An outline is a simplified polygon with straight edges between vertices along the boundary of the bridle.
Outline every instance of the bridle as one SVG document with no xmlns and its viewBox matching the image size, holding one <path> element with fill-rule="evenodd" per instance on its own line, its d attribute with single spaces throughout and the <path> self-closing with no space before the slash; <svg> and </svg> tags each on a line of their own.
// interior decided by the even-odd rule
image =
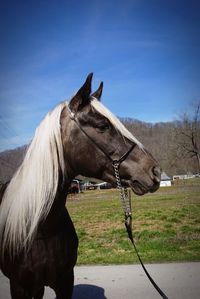
<svg viewBox="0 0 200 299">
<path fill-rule="evenodd" d="M 68 109 L 70 113 L 70 119 L 74 120 L 77 125 L 81 131 L 85 134 L 96 147 L 110 160 L 113 166 L 117 164 L 120 166 L 120 165 L 129 155 L 132 151 L 136 145 L 137 144 L 133 144 L 119 159 L 113 159 L 98 143 L 83 129 L 80 123 L 76 117 L 75 113 L 72 112 L 68 106 Z"/>
<path fill-rule="evenodd" d="M 125 225 L 128 235 L 129 238 L 135 250 L 137 256 L 145 273 L 154 287 L 163 299 L 168 299 L 168 298 L 155 282 L 148 272 L 142 261 L 134 241 L 132 229 L 132 218 L 131 197 L 131 192 L 127 190 L 127 188 L 122 186 L 119 170 L 119 168 L 122 162 L 126 160 L 126 159 L 133 150 L 136 145 L 137 144 L 133 144 L 119 159 L 112 159 L 112 158 L 94 139 L 84 130 L 76 117 L 75 113 L 72 112 L 68 105 L 67 105 L 70 115 L 70 119 L 74 121 L 77 125 L 78 127 L 91 142 L 109 159 L 112 164 L 113 167 L 116 180 L 117 187 L 119 191 L 122 205 L 124 213 L 124 219 Z"/>
</svg>

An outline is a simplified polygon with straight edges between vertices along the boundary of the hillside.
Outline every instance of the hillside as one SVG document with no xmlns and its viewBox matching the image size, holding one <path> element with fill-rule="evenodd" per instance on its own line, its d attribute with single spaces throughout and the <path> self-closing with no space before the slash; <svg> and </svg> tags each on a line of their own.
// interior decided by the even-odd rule
<svg viewBox="0 0 200 299">
<path fill-rule="evenodd" d="M 27 146 L 22 146 L 22 147 L 14 149 L 15 150 L 8 150 L 0 153 L 0 182 L 3 183 L 9 181 L 21 163 L 25 154 Z"/>
<path fill-rule="evenodd" d="M 137 137 L 161 164 L 163 170 L 169 175 L 171 175 L 191 172 L 192 173 L 198 172 L 197 168 L 197 164 L 195 159 L 187 156 L 184 156 L 179 147 L 177 141 L 177 127 L 180 126 L 180 122 L 159 123 L 151 124 L 128 118 L 120 119 L 128 129 L 132 132 L 135 137 Z M 26 150 L 27 146 L 24 146 L 19 148 L 12 150 L 5 151 L 0 153 L 0 181 L 4 182 L 10 179 L 15 171 L 22 161 Z"/>
</svg>

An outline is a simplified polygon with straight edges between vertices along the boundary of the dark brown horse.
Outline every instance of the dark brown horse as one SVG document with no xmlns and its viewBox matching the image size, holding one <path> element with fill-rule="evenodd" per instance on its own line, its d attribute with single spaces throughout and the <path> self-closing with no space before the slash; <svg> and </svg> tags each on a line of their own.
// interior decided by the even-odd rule
<svg viewBox="0 0 200 299">
<path fill-rule="evenodd" d="M 96 92 L 91 95 L 91 88 L 92 74 L 90 74 L 83 85 L 69 103 L 64 102 L 47 115 L 38 128 L 25 156 L 24 160 L 6 188 L 2 189 L 2 200 L 0 208 L 0 266 L 3 272 L 10 280 L 11 295 L 13 299 L 39 299 L 43 297 L 44 286 L 50 286 L 55 292 L 58 299 L 71 299 L 73 290 L 74 278 L 73 270 L 77 257 L 78 240 L 73 224 L 65 207 L 66 198 L 69 186 L 74 177 L 79 174 L 104 180 L 116 186 L 116 180 L 112 162 L 123 156 L 119 169 L 122 185 L 131 187 L 136 194 L 141 195 L 147 192 L 153 192 L 158 189 L 160 180 L 160 168 L 155 160 L 142 145 L 121 123 L 113 114 L 100 103 L 100 99 L 103 87 L 102 83 Z"/>
</svg>

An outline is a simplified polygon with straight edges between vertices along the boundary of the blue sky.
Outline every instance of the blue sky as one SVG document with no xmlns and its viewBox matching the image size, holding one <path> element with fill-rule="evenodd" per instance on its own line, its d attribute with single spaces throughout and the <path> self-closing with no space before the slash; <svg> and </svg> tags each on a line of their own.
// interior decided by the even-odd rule
<svg viewBox="0 0 200 299">
<path fill-rule="evenodd" d="M 100 81 L 104 81 L 103 103 L 115 114 L 121 117 L 130 117 L 149 122 L 164 122 L 174 120 L 181 111 L 187 110 L 191 102 L 200 98 L 200 2 L 191 0 L 186 1 L 158 0 L 125 0 L 121 1 L 115 0 L 58 1 L 54 0 L 0 0 L 0 36 L 1 40 L 0 53 L 0 151 L 22 145 L 30 141 L 36 128 L 46 113 L 61 101 L 71 97 L 84 81 L 88 73 L 94 72 L 93 89 L 97 88 Z"/>
</svg>

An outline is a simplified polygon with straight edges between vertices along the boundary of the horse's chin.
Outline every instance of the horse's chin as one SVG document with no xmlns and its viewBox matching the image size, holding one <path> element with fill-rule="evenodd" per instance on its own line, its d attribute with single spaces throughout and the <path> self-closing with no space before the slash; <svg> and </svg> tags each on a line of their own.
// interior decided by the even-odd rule
<svg viewBox="0 0 200 299">
<path fill-rule="evenodd" d="M 148 192 L 150 191 L 146 189 L 148 188 L 146 188 L 141 184 L 137 181 L 132 181 L 134 182 L 125 180 L 122 179 L 121 181 L 122 187 L 130 187 L 135 194 L 139 196 L 141 196 Z M 117 184 L 115 179 L 114 181 L 112 177 L 106 177 L 106 181 L 111 184 L 113 188 L 117 188 Z"/>
<path fill-rule="evenodd" d="M 155 183 L 151 186 L 146 186 L 140 182 L 135 180 L 134 181 L 130 181 L 129 184 L 129 185 L 135 194 L 140 196 L 145 194 L 149 192 L 152 193 L 153 193 L 158 190 L 158 189 L 160 185 L 159 183 Z"/>
<path fill-rule="evenodd" d="M 152 193 L 156 191 L 159 187 L 159 183 L 151 186 L 146 186 L 142 183 L 137 180 L 129 180 L 121 179 L 122 188 L 123 187 L 130 187 L 135 194 L 139 196 L 141 196 L 149 192 Z M 105 181 L 106 181 L 112 185 L 112 187 L 116 188 L 117 186 L 116 179 L 111 176 L 106 176 Z"/>
<path fill-rule="evenodd" d="M 136 195 L 141 196 L 147 193 L 148 192 L 150 191 L 143 185 L 139 182 L 138 181 L 134 181 L 130 183 L 130 186 L 132 190 Z"/>
</svg>

